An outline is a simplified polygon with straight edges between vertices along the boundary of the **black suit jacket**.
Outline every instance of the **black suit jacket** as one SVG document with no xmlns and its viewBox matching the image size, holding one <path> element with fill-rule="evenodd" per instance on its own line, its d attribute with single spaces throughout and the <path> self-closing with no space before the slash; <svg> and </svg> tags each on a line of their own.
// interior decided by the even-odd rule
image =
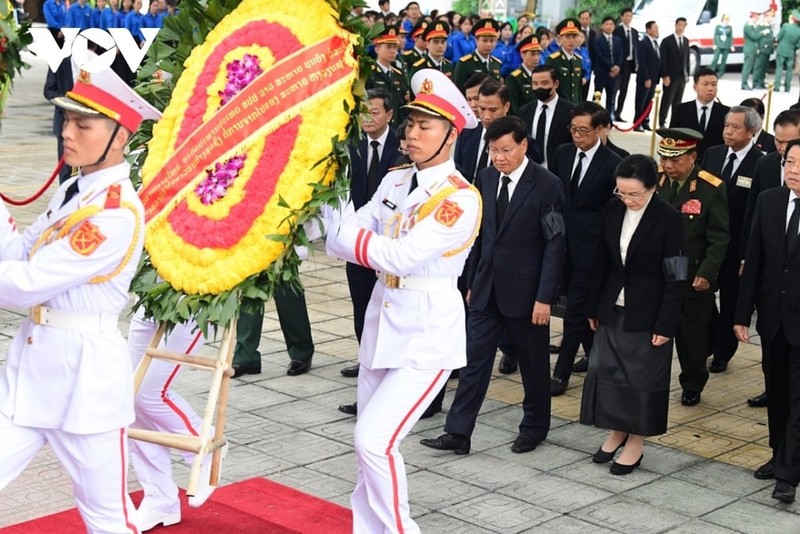
<svg viewBox="0 0 800 534">
<path fill-rule="evenodd" d="M 559 97 L 557 100 L 550 127 L 547 145 L 545 149 L 547 156 L 548 165 L 553 160 L 557 147 L 565 143 L 570 143 L 572 139 L 568 129 L 570 122 L 571 112 L 575 104 L 563 98 Z M 517 114 L 526 124 L 530 135 L 535 138 L 536 128 L 534 121 L 538 107 L 542 104 L 540 101 L 536 100 L 523 106 L 518 110 Z"/>
<path fill-rule="evenodd" d="M 676 109 L 674 114 L 671 119 L 670 124 L 671 128 L 681 127 L 690 128 L 703 133 L 703 139 L 698 145 L 698 160 L 702 160 L 704 154 L 708 147 L 723 144 L 723 133 L 725 117 L 730 108 L 717 102 L 714 102 L 707 120 L 705 132 L 700 131 L 696 103 L 695 99 L 690 101 L 681 103 Z"/>
<path fill-rule="evenodd" d="M 585 37 L 585 43 L 588 50 L 590 59 L 594 64 L 595 45 L 595 40 L 600 33 L 595 27 L 589 27 L 588 35 L 581 27 L 581 32 L 583 32 Z"/>
<path fill-rule="evenodd" d="M 616 183 L 614 172 L 621 159 L 601 143 L 589 166 L 574 199 L 570 193 L 570 182 L 577 149 L 573 143 L 559 146 L 551 166 L 551 171 L 561 179 L 565 196 L 565 218 L 567 229 L 567 247 L 569 260 L 573 270 L 590 271 L 597 241 L 600 235 L 603 212 L 608 201 L 612 198 Z"/>
<path fill-rule="evenodd" d="M 772 153 L 776 151 L 774 136 L 762 129 L 755 141 L 755 146 L 761 151 L 766 154 Z"/>
<path fill-rule="evenodd" d="M 674 34 L 663 38 L 660 45 L 661 57 L 661 66 L 662 76 L 668 76 L 672 78 L 687 77 L 689 62 L 689 52 L 688 43 L 684 48 L 682 53 L 678 46 L 677 40 Z"/>
<path fill-rule="evenodd" d="M 776 188 L 764 192 L 758 197 L 753 220 L 753 226 L 748 245 L 745 264 L 739 287 L 735 324 L 749 325 L 754 304 L 758 312 L 756 329 L 767 342 L 773 340 L 781 327 L 790 345 L 796 347 L 800 346 L 800 330 L 796 327 L 800 312 L 800 245 L 787 252 L 785 243 L 786 215 L 790 192 L 788 188 Z"/>
<path fill-rule="evenodd" d="M 358 148 L 350 147 L 351 196 L 355 209 L 359 209 L 370 200 L 375 191 L 368 191 L 367 182 L 367 171 L 368 151 L 372 150 L 369 144 L 370 138 L 367 136 L 358 142 Z M 389 168 L 395 165 L 399 152 L 399 142 L 393 130 L 390 127 L 379 165 L 377 186 L 386 174 Z"/>
<path fill-rule="evenodd" d="M 478 160 L 478 152 L 480 145 L 481 139 L 484 134 L 484 127 L 480 124 L 475 128 L 466 130 L 460 134 L 456 146 L 453 159 L 457 167 L 464 177 L 471 183 L 475 180 L 476 169 Z M 528 146 L 526 154 L 531 160 L 537 163 L 541 163 L 543 159 L 530 134 L 528 137 Z M 487 157 L 487 163 L 491 164 L 491 162 Z M 484 149 L 489 149 L 485 144 Z"/>
<path fill-rule="evenodd" d="M 632 40 L 633 61 L 638 61 L 637 54 L 637 45 L 639 41 L 639 35 L 637 30 L 631 26 L 630 31 L 630 41 L 628 38 L 623 25 L 619 23 L 614 30 L 613 35 L 617 36 L 621 40 L 623 48 L 622 58 L 622 62 L 628 61 L 627 59 L 630 43 Z"/>
<path fill-rule="evenodd" d="M 605 34 L 601 33 L 595 40 L 595 58 L 593 59 L 592 67 L 595 73 L 595 78 L 598 84 L 604 84 L 609 78 L 609 71 L 614 66 L 621 67 L 625 59 L 624 40 L 617 35 L 616 33 L 612 34 L 613 46 L 613 58 Z"/>
<path fill-rule="evenodd" d="M 743 223 L 740 248 L 740 259 L 744 260 L 751 229 L 756 203 L 759 196 L 763 191 L 781 186 L 781 158 L 778 152 L 772 152 L 757 161 L 753 173 L 751 186 L 748 194 L 747 201 Z"/>
<path fill-rule="evenodd" d="M 44 97 L 48 100 L 58 97 L 62 97 L 73 88 L 73 78 L 71 62 L 63 61 L 57 70 L 54 72 L 48 69 L 45 83 L 43 91 Z M 53 125 L 53 134 L 58 137 L 61 137 L 65 117 L 64 110 L 58 106 L 54 106 Z"/>
<path fill-rule="evenodd" d="M 606 147 L 617 155 L 622 159 L 624 159 L 631 154 L 626 150 L 613 143 L 609 137 L 606 143 Z"/>
<path fill-rule="evenodd" d="M 660 59 L 652 45 L 652 39 L 646 34 L 637 46 L 637 84 L 643 86 L 645 81 L 650 80 L 654 85 L 658 84 L 662 75 L 662 69 Z"/>
<path fill-rule="evenodd" d="M 726 185 L 729 210 L 729 224 L 730 240 L 726 254 L 726 261 L 740 261 L 740 242 L 743 229 L 748 195 L 750 191 L 756 163 L 764 156 L 756 147 L 752 146 Z M 699 167 L 720 178 L 727 158 L 728 147 L 724 145 L 709 147 Z"/>
<path fill-rule="evenodd" d="M 531 317 L 535 300 L 550 305 L 555 299 L 565 253 L 565 230 L 563 222 L 563 194 L 559 180 L 548 171 L 529 160 L 511 198 L 502 221 L 497 221 L 496 201 L 500 173 L 493 166 L 482 170 L 474 184 L 483 197 L 483 214 L 480 232 L 469 257 L 467 285 L 471 292 L 470 308 L 483 311 L 490 303 L 490 295 L 494 291 L 496 304 L 501 315 L 514 318 Z"/>
<path fill-rule="evenodd" d="M 614 198 L 607 205 L 603 215 L 602 234 L 597 246 L 593 264 L 590 315 L 604 325 L 609 322 L 620 291 L 625 287 L 624 329 L 630 331 L 649 331 L 667 337 L 674 337 L 681 318 L 681 304 L 686 283 L 685 278 L 677 278 L 665 268 L 665 259 L 682 257 L 686 249 L 685 230 L 681 215 L 674 208 L 654 194 L 646 208 L 629 244 L 624 265 L 620 253 L 620 237 L 626 207 L 621 200 Z"/>
</svg>

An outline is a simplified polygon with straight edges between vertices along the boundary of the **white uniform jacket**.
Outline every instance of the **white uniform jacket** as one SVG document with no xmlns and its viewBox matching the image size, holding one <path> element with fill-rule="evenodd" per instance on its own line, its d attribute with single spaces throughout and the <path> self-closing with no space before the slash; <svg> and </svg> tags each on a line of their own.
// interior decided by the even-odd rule
<svg viewBox="0 0 800 534">
<path fill-rule="evenodd" d="M 376 284 L 367 308 L 359 355 L 360 363 L 370 369 L 408 367 L 420 369 L 455 369 L 466 365 L 466 339 L 463 301 L 455 282 L 461 273 L 480 224 L 481 204 L 480 194 L 456 171 L 453 161 L 449 160 L 445 163 L 420 171 L 415 165 L 391 171 L 384 178 L 372 199 L 357 212 L 350 210 L 341 217 L 338 228 L 335 224 L 327 232 L 327 251 L 329 255 L 392 275 L 407 276 L 430 283 L 431 289 L 390 288 L 381 281 Z M 414 173 L 419 186 L 408 195 Z"/>
<path fill-rule="evenodd" d="M 134 420 L 132 370 L 126 342 L 113 320 L 127 306 L 129 287 L 141 254 L 144 234 L 142 205 L 129 179 L 129 164 L 123 163 L 85 176 L 72 177 L 57 190 L 46 211 L 23 234 L 19 233 L 5 205 L 0 203 L 0 306 L 27 308 L 40 305 L 70 314 L 84 314 L 105 319 L 103 328 L 69 329 L 34 324 L 30 318 L 24 320 L 10 348 L 0 382 L 0 412 L 11 418 L 15 425 L 61 430 L 78 434 L 93 434 L 125 427 Z M 86 207 L 97 211 L 88 218 L 73 225 L 67 234 L 60 237 L 56 231 L 70 227 L 70 215 Z M 79 180 L 79 192 L 61 207 L 66 190 L 75 180 Z"/>
</svg>

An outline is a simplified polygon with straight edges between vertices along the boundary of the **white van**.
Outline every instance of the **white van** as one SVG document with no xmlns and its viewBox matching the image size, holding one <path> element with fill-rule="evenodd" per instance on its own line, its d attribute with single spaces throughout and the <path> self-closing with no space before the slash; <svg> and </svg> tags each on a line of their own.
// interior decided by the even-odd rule
<svg viewBox="0 0 800 534">
<path fill-rule="evenodd" d="M 730 17 L 729 23 L 733 31 L 734 52 L 730 53 L 727 59 L 727 65 L 739 65 L 743 64 L 744 26 L 749 19 L 750 11 L 764 12 L 770 9 L 775 11 L 773 32 L 777 35 L 781 22 L 781 3 L 775 0 L 636 0 L 632 26 L 644 34 L 646 22 L 653 20 L 658 23 L 660 36 L 662 39 L 674 32 L 675 19 L 682 17 L 687 19 L 687 27 L 684 34 L 687 38 L 691 47 L 690 58 L 690 72 L 694 72 L 698 65 L 710 65 L 712 60 L 714 31 L 725 13 Z"/>
</svg>

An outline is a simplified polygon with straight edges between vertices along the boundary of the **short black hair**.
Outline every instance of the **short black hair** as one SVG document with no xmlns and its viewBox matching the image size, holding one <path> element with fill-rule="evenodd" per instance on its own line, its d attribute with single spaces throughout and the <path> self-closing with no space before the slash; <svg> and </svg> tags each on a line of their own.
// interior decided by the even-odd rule
<svg viewBox="0 0 800 534">
<path fill-rule="evenodd" d="M 386 4 L 390 3 L 390 0 L 379 0 L 378 5 L 381 6 L 385 5 Z"/>
<path fill-rule="evenodd" d="M 469 78 L 467 80 L 464 85 L 464 93 L 468 89 L 478 86 L 482 85 L 484 81 L 490 78 L 489 74 L 485 72 L 476 72 Z"/>
<path fill-rule="evenodd" d="M 550 39 L 552 39 L 552 32 L 547 28 L 543 26 L 540 27 L 535 30 L 535 34 L 538 40 L 540 40 L 541 36 L 545 35 Z"/>
<path fill-rule="evenodd" d="M 675 20 L 675 24 L 679 23 L 680 22 L 687 22 L 687 19 L 684 17 L 679 17 Z"/>
<path fill-rule="evenodd" d="M 386 90 L 382 88 L 375 88 L 367 90 L 367 101 L 374 99 L 381 99 L 383 103 L 384 110 L 387 112 L 392 111 L 392 103 L 390 94 Z"/>
<path fill-rule="evenodd" d="M 606 24 L 604 23 L 610 20 L 616 24 L 616 20 L 611 16 L 606 16 L 602 18 L 601 24 Z"/>
<path fill-rule="evenodd" d="M 519 145 L 527 136 L 527 129 L 525 124 L 519 117 L 513 116 L 507 116 L 496 119 L 488 126 L 484 135 L 484 139 L 487 144 L 500 138 L 506 135 L 511 134 L 515 142 Z"/>
<path fill-rule="evenodd" d="M 578 17 L 585 13 L 588 13 L 591 18 L 592 14 L 591 10 L 585 9 L 578 13 Z"/>
<path fill-rule="evenodd" d="M 510 94 L 508 88 L 504 84 L 493 79 L 486 79 L 480 86 L 479 91 L 479 95 L 484 96 L 491 96 L 498 95 L 504 104 L 510 101 Z"/>
<path fill-rule="evenodd" d="M 780 112 L 777 116 L 774 121 L 773 126 L 787 126 L 791 125 L 796 126 L 800 126 L 800 111 L 791 109 Z"/>
<path fill-rule="evenodd" d="M 571 112 L 571 118 L 578 116 L 590 116 L 592 129 L 601 126 L 606 126 L 611 123 L 611 119 L 607 110 L 597 103 L 590 101 L 585 101 L 576 105 Z"/>
<path fill-rule="evenodd" d="M 739 105 L 750 108 L 757 112 L 763 120 L 765 113 L 765 107 L 762 100 L 758 98 L 751 97 L 743 100 Z"/>
<path fill-rule="evenodd" d="M 555 67 L 549 64 L 545 64 L 541 65 L 537 65 L 532 71 L 532 73 L 549 72 L 552 80 L 556 81 L 558 78 Z"/>
<path fill-rule="evenodd" d="M 631 178 L 636 179 L 643 183 L 646 189 L 650 189 L 656 185 L 658 181 L 658 172 L 656 162 L 651 158 L 645 155 L 639 154 L 633 154 L 626 157 L 620 162 L 616 168 L 615 173 L 615 178 Z"/>
<path fill-rule="evenodd" d="M 698 83 L 700 78 L 704 76 L 713 76 L 718 79 L 718 75 L 715 71 L 708 67 L 698 67 L 695 72 L 693 76 L 694 83 Z"/>
<path fill-rule="evenodd" d="M 652 20 L 646 22 L 646 30 L 650 30 L 655 23 L 656 25 L 656 21 Z"/>
<path fill-rule="evenodd" d="M 417 7 L 418 8 L 420 7 L 418 2 L 414 1 L 410 1 L 405 7 L 405 10 L 408 10 L 412 5 Z"/>
<path fill-rule="evenodd" d="M 624 15 L 627 13 L 632 13 L 632 9 L 629 7 L 625 7 L 627 8 L 622 8 L 620 11 L 620 16 Z"/>
</svg>

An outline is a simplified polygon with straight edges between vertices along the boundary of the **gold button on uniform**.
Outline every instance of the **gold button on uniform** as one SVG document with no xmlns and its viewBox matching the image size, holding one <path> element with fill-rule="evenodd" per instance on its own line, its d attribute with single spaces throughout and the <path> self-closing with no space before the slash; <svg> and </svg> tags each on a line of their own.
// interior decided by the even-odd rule
<svg viewBox="0 0 800 534">
<path fill-rule="evenodd" d="M 390 308 L 391 306 L 392 305 L 388 302 L 385 302 L 384 305 L 385 308 Z"/>
</svg>

